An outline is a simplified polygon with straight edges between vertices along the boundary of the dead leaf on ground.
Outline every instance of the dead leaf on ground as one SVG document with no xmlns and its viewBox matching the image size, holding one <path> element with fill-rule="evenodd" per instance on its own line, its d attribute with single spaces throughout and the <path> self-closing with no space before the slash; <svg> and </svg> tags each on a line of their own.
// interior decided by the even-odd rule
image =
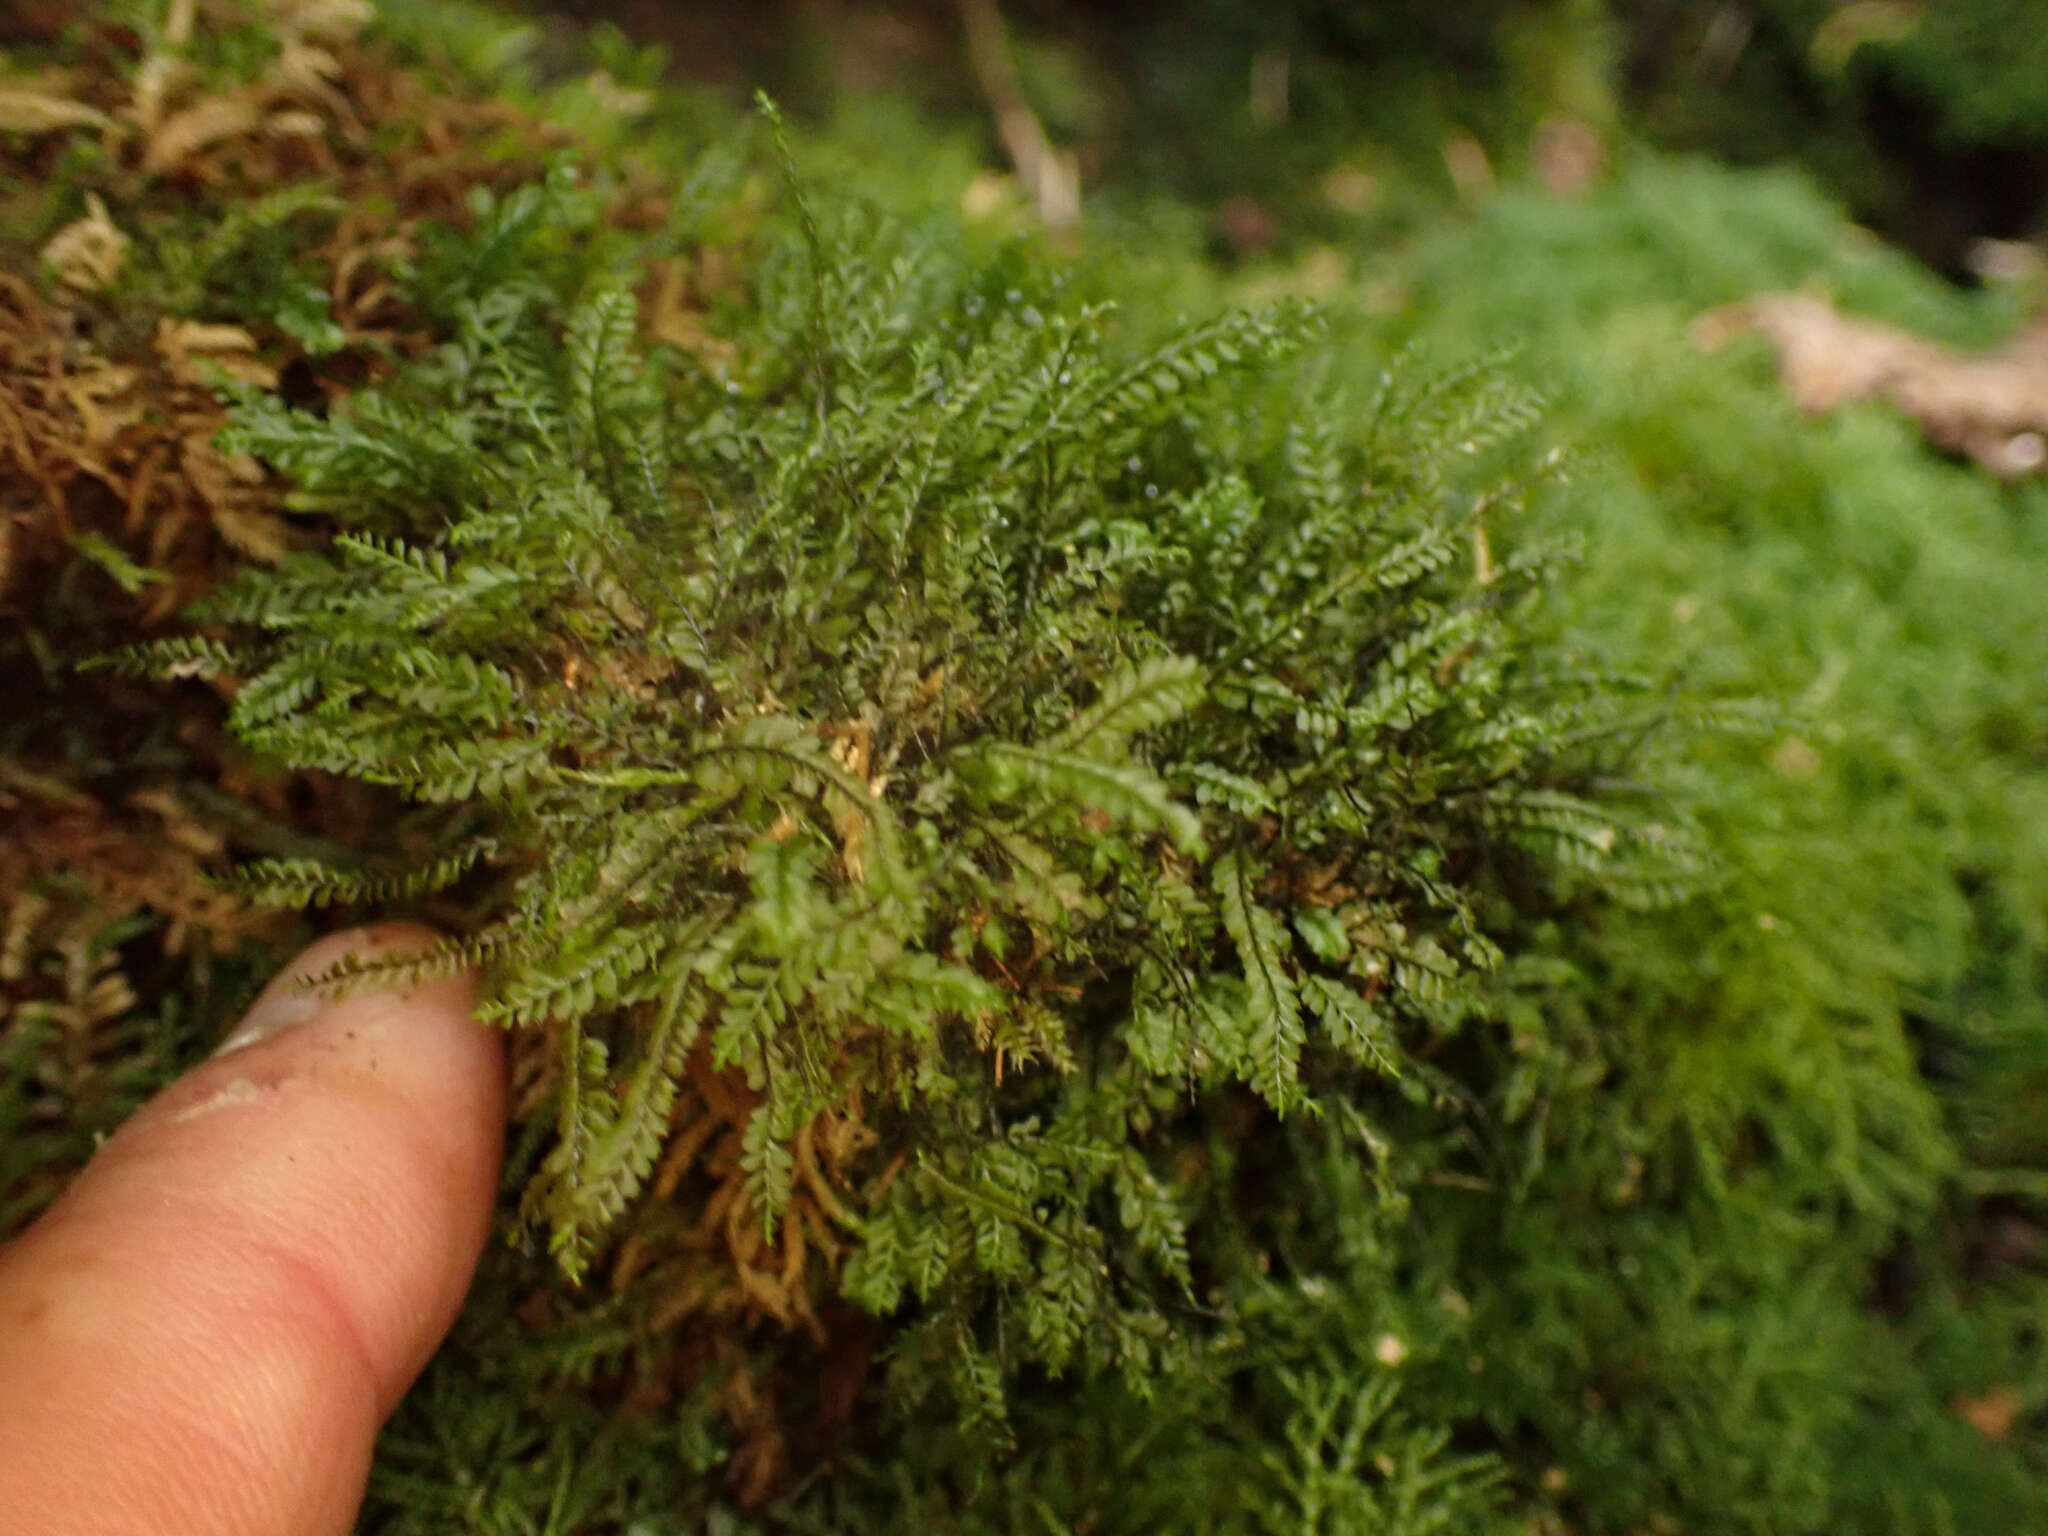
<svg viewBox="0 0 2048 1536">
<path fill-rule="evenodd" d="M 146 407 L 135 388 L 139 375 L 135 368 L 105 363 L 96 359 L 83 364 L 81 370 L 64 379 L 60 392 L 75 412 L 82 431 L 83 448 L 95 453 L 115 441 L 123 431 L 141 419 Z M 81 455 L 78 461 L 82 466 L 92 462 Z"/>
<path fill-rule="evenodd" d="M 1885 323 L 1840 313 L 1825 299 L 1803 294 L 1765 295 L 1703 314 L 1693 325 L 1694 342 L 1711 351 L 1735 336 L 1751 332 L 1766 337 L 1779 351 L 1781 377 L 1798 408 L 1811 415 L 1822 415 L 1849 401 L 1875 399 L 1891 404 L 1916 420 L 1929 440 L 1947 451 L 1966 455 L 2002 479 L 2014 479 L 2048 470 L 2048 321 L 2039 321 L 1993 351 L 1970 355 Z"/>
<path fill-rule="evenodd" d="M 82 127 L 108 128 L 114 121 L 104 113 L 82 102 L 23 88 L 0 88 L 0 131 L 37 133 Z"/>
<path fill-rule="evenodd" d="M 256 103 L 244 93 L 208 98 L 169 115 L 149 137 L 141 167 L 146 175 L 162 175 L 176 169 L 213 144 L 247 134 L 259 125 L 263 117 Z"/>
<path fill-rule="evenodd" d="M 203 387 L 210 386 L 215 370 L 235 380 L 268 388 L 276 386 L 277 370 L 259 357 L 257 340 L 246 330 L 233 324 L 160 320 L 154 347 L 170 368 L 173 377 L 183 383 Z"/>
<path fill-rule="evenodd" d="M 54 270 L 60 282 L 80 292 L 94 292 L 110 286 L 119 272 L 130 242 L 113 222 L 101 198 L 95 193 L 86 193 L 87 214 L 58 230 L 43 247 L 40 259 Z"/>
</svg>

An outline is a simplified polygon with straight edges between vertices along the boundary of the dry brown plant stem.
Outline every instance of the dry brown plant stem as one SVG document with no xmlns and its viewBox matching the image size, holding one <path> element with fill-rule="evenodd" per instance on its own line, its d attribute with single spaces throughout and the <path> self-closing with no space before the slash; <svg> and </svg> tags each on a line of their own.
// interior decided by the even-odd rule
<svg viewBox="0 0 2048 1536">
<path fill-rule="evenodd" d="M 989 106 L 1003 147 L 1045 225 L 1055 231 L 1069 229 L 1078 221 L 1080 210 L 1079 176 L 1073 155 L 1054 146 L 1024 95 L 1011 54 L 1007 30 L 995 0 L 958 0 L 970 68 Z"/>
</svg>

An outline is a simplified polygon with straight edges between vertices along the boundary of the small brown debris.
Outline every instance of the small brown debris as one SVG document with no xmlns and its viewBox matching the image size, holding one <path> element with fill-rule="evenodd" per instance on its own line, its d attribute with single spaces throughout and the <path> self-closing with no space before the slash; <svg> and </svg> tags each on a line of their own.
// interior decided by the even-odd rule
<svg viewBox="0 0 2048 1536">
<path fill-rule="evenodd" d="M 1283 231 L 1278 221 L 1258 200 L 1240 193 L 1229 198 L 1219 208 L 1216 218 L 1217 231 L 1223 244 L 1233 256 L 1240 258 L 1255 256 L 1268 250 L 1277 243 Z"/>
<path fill-rule="evenodd" d="M 1495 187 L 1495 176 L 1485 149 L 1477 138 L 1468 133 L 1461 133 L 1447 139 L 1440 149 L 1447 170 L 1461 198 L 1468 203 L 1477 203 L 1490 195 Z"/>
<path fill-rule="evenodd" d="M 1822 760 L 1817 750 L 1808 742 L 1798 736 L 1791 736 L 1782 741 L 1771 753 L 1769 760 L 1772 770 L 1784 777 L 1798 779 L 1811 778 L 1820 771 Z"/>
<path fill-rule="evenodd" d="M 1996 1387 L 1976 1397 L 1959 1396 L 1950 1403 L 1952 1411 L 1989 1440 L 2005 1441 L 2024 1408 L 2024 1403 L 2019 1393 L 2011 1387 Z"/>
<path fill-rule="evenodd" d="M 1607 146 L 1599 132 L 1581 119 L 1551 115 L 1537 126 L 1532 147 L 1532 165 L 1538 180 L 1552 193 L 1567 198 L 1582 196 L 1601 180 L 1607 167 Z"/>
<path fill-rule="evenodd" d="M 1379 201 L 1381 190 L 1379 179 L 1368 170 L 1352 164 L 1339 164 L 1325 173 L 1318 184 L 1325 204 L 1340 212 L 1355 215 L 1367 214 Z"/>
</svg>

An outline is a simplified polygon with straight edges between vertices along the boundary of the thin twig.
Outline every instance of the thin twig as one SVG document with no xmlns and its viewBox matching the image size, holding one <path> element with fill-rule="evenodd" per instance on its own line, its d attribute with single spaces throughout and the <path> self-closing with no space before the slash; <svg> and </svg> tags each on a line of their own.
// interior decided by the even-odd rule
<svg viewBox="0 0 2048 1536">
<path fill-rule="evenodd" d="M 1077 222 L 1080 211 L 1078 172 L 1072 155 L 1055 147 L 1024 96 L 1011 56 L 1006 29 L 995 0 L 959 0 L 969 63 L 978 85 L 989 104 L 1000 139 L 1021 183 L 1030 195 L 1044 224 L 1052 230 L 1067 230 Z"/>
</svg>

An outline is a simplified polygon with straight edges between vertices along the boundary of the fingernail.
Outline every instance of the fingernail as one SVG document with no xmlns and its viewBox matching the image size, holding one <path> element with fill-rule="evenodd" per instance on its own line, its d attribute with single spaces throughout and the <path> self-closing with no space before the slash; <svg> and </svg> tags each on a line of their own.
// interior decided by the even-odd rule
<svg viewBox="0 0 2048 1536">
<path fill-rule="evenodd" d="M 307 1021 L 319 1013 L 325 1001 L 318 993 L 299 989 L 283 976 L 266 988 L 235 1029 L 216 1050 L 215 1057 L 223 1056 L 260 1042 Z"/>
<path fill-rule="evenodd" d="M 301 984 L 327 971 L 346 957 L 368 958 L 388 949 L 419 945 L 420 931 L 401 924 L 389 924 L 330 935 L 305 951 L 275 976 L 232 1032 L 222 1042 L 213 1055 L 218 1058 L 272 1038 L 320 1015 L 330 1000 L 322 993 Z"/>
</svg>

